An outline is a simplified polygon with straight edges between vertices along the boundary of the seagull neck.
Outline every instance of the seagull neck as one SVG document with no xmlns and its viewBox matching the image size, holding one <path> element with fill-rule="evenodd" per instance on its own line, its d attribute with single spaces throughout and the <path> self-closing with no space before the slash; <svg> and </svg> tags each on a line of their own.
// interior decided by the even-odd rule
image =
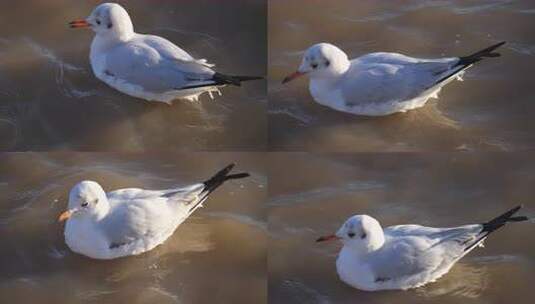
<svg viewBox="0 0 535 304">
<path fill-rule="evenodd" d="M 353 255 L 364 258 L 365 257 L 380 250 L 385 245 L 385 239 L 383 234 L 373 233 L 369 238 L 367 242 L 358 242 L 346 243 L 344 247 L 346 247 Z M 370 233 L 367 234 L 370 235 Z"/>
<path fill-rule="evenodd" d="M 134 32 L 126 32 L 121 34 L 113 35 L 97 35 L 95 36 L 92 44 L 92 48 L 99 49 L 107 49 L 121 43 L 127 42 L 133 38 L 135 34 Z"/>
<path fill-rule="evenodd" d="M 346 72 L 350 69 L 351 65 L 351 63 L 344 54 L 344 56 L 339 56 L 331 60 L 331 64 L 330 68 L 326 70 L 325 76 L 329 78 L 338 79 L 344 76 Z"/>
<path fill-rule="evenodd" d="M 345 59 L 338 62 L 337 62 L 336 66 L 332 67 L 334 68 L 333 74 L 334 74 L 339 77 L 343 76 L 350 68 L 351 64 L 349 60 Z"/>
<path fill-rule="evenodd" d="M 110 206 L 108 200 L 105 198 L 99 200 L 97 207 L 94 213 L 94 218 L 98 221 L 99 221 L 105 218 L 108 214 L 110 210 Z"/>
<path fill-rule="evenodd" d="M 343 247 L 343 250 L 349 255 L 360 260 L 364 260 L 376 252 L 381 249 L 382 246 L 378 247 L 374 247 L 370 248 L 370 247 L 366 248 L 350 246 L 347 245 Z"/>
<path fill-rule="evenodd" d="M 340 79 L 344 77 L 346 73 L 349 69 L 349 62 L 347 65 L 345 64 L 338 63 L 337 66 L 331 69 L 319 74 L 311 75 L 310 80 L 317 83 L 318 85 L 327 86 L 331 86 L 336 84 Z"/>
</svg>

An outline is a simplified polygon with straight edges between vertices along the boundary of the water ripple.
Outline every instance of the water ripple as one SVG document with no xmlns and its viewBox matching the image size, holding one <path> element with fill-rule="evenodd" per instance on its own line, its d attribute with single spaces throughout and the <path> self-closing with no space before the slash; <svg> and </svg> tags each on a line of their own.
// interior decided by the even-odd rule
<svg viewBox="0 0 535 304">
<path fill-rule="evenodd" d="M 385 187 L 383 183 L 375 181 L 352 181 L 339 186 L 327 187 L 323 187 L 293 194 L 275 196 L 275 197 L 268 200 L 267 205 L 270 206 L 285 206 L 298 204 L 313 200 L 319 200 L 342 194 L 365 191 L 380 189 Z"/>
</svg>

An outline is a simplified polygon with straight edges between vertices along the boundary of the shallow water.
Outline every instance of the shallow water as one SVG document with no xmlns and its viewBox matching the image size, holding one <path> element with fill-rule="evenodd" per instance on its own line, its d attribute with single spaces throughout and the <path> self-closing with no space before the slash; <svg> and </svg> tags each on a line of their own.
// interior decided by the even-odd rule
<svg viewBox="0 0 535 304">
<path fill-rule="evenodd" d="M 33 0 L 10 3 L 0 18 L 0 25 L 3 30 L 0 34 L 0 150 L 19 151 L 34 150 L 135 151 L 174 150 L 242 150 L 264 150 L 266 141 L 266 81 L 255 81 L 244 84 L 241 88 L 229 87 L 222 89 L 223 94 L 214 101 L 204 95 L 200 103 L 178 101 L 172 106 L 157 102 L 148 102 L 119 93 L 94 77 L 89 62 L 89 48 L 93 35 L 92 31 L 68 29 L 67 22 L 88 16 L 96 2 L 58 0 L 45 2 Z M 224 73 L 239 75 L 266 75 L 266 12 L 264 0 L 242 0 L 225 3 L 213 0 L 179 2 L 159 1 L 156 6 L 152 1 L 118 1 L 130 12 L 136 31 L 162 36 L 177 44 L 197 58 L 206 58 Z"/>
<path fill-rule="evenodd" d="M 531 149 L 535 148 L 535 105 L 533 98 L 535 59 L 535 1 L 480 1 L 272 0 L 194 1 L 117 1 L 128 9 L 138 32 L 160 35 L 178 44 L 197 58 L 206 58 L 223 73 L 249 75 L 268 75 L 268 79 L 224 89 L 214 102 L 205 95 L 199 103 L 177 101 L 173 106 L 140 100 L 115 91 L 94 77 L 89 64 L 90 31 L 68 29 L 67 22 L 90 14 L 95 1 L 29 1 L 11 3 L 0 18 L 0 151 L 47 151 L 0 154 L 0 303 L 76 303 L 325 303 L 492 303 L 528 303 L 535 275 L 534 222 L 511 225 L 492 235 L 485 247 L 476 249 L 437 282 L 415 290 L 368 293 L 351 288 L 338 279 L 334 265 L 340 244 L 316 244 L 316 237 L 333 232 L 352 214 L 367 213 L 387 225 L 414 223 L 433 226 L 450 226 L 485 221 L 522 202 L 524 215 L 535 217 L 535 165 Z M 462 82 L 451 83 L 422 109 L 381 118 L 368 118 L 337 112 L 313 102 L 304 79 L 282 86 L 279 81 L 297 68 L 306 47 L 321 41 L 336 43 L 352 57 L 375 51 L 396 51 L 419 57 L 465 55 L 502 40 L 508 41 L 500 58 L 488 60 L 470 69 Z M 63 226 L 55 221 L 65 206 L 69 188 L 84 178 L 101 182 L 107 190 L 130 187 L 159 189 L 201 181 L 232 161 L 237 163 L 237 170 L 251 172 L 251 178 L 225 184 L 161 246 L 143 255 L 100 262 L 72 253 L 64 243 Z M 473 151 L 477 153 L 419 153 L 426 152 Z"/>
<path fill-rule="evenodd" d="M 38 299 L 40 303 L 72 303 L 76 302 L 121 303 L 127 301 L 134 303 L 265 303 L 267 298 L 266 261 L 267 225 L 265 221 L 265 198 L 267 190 L 264 155 L 260 153 L 133 154 L 65 153 L 26 153 L 22 154 L 0 154 L 0 261 L 0 303 L 31 303 Z M 93 260 L 71 252 L 63 241 L 63 225 L 56 222 L 58 214 L 65 208 L 69 189 L 80 180 L 91 179 L 102 183 L 107 190 L 129 187 L 140 187 L 158 189 L 202 181 L 230 162 L 237 162 L 236 171 L 242 170 L 251 173 L 251 178 L 229 182 L 213 193 L 204 206 L 182 224 L 164 244 L 145 254 L 107 261 Z"/>
<path fill-rule="evenodd" d="M 512 224 L 491 235 L 483 248 L 478 248 L 464 258 L 443 278 L 422 288 L 408 291 L 368 292 L 359 291 L 344 284 L 337 277 L 335 263 L 340 244 L 314 242 L 320 236 L 334 233 L 347 218 L 354 214 L 368 214 L 379 220 L 383 226 L 412 223 L 445 227 L 486 221 L 521 203 L 525 204 L 521 214 L 535 216 L 534 196 L 535 168 L 529 153 L 491 154 L 337 154 L 271 153 L 268 167 L 269 190 L 268 207 L 269 239 L 268 244 L 269 296 L 272 303 L 505 303 L 513 299 L 519 303 L 528 303 L 532 292 L 532 283 L 535 279 L 535 245 L 532 234 L 535 222 Z"/>
<path fill-rule="evenodd" d="M 269 146 L 270 150 L 317 151 L 469 151 L 477 150 L 494 151 L 524 150 L 535 147 L 535 135 L 533 91 L 534 79 L 530 76 L 535 68 L 535 37 L 532 33 L 535 23 L 535 2 L 498 0 L 488 1 L 366 1 L 274 0 L 269 3 L 269 47 L 268 94 Z M 417 57 L 458 56 L 466 55 L 502 40 L 509 42 L 500 49 L 501 58 L 487 60 L 468 70 L 462 82 L 451 83 L 442 90 L 438 100 L 432 100 L 422 109 L 380 118 L 368 118 L 342 113 L 314 103 L 308 91 L 308 81 L 303 78 L 282 86 L 279 81 L 298 67 L 304 50 L 317 42 L 330 42 L 342 48 L 351 59 L 370 52 L 383 51 L 400 52 Z"/>
</svg>

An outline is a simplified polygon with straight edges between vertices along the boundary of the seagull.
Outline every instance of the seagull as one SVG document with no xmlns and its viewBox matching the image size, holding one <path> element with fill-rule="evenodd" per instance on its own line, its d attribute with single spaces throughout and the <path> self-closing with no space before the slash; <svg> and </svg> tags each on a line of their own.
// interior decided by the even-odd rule
<svg viewBox="0 0 535 304">
<path fill-rule="evenodd" d="M 423 59 L 406 56 L 398 53 L 379 52 L 367 54 L 352 60 L 339 48 L 329 43 L 323 43 L 315 44 L 307 50 L 297 71 L 283 79 L 283 84 L 304 75 L 309 75 L 309 91 L 316 102 L 320 104 L 339 111 L 360 115 L 371 116 L 384 116 L 399 112 L 404 112 L 424 106 L 428 99 L 437 98 L 441 88 L 453 80 L 462 80 L 463 73 L 474 64 L 488 57 L 497 57 L 501 54 L 493 52 L 506 42 L 501 42 L 467 56 L 432 59 Z"/>
<path fill-rule="evenodd" d="M 219 88 L 229 85 L 240 86 L 242 81 L 262 79 L 262 77 L 238 76 L 231 76 L 216 72 L 212 69 L 214 65 L 210 64 L 204 59 L 196 59 L 176 45 L 162 37 L 135 33 L 130 16 L 123 7 L 115 3 L 104 3 L 97 6 L 88 18 L 73 21 L 69 23 L 71 28 L 90 28 L 95 32 L 90 51 L 90 60 L 92 69 L 96 77 L 117 90 L 128 95 L 150 101 L 158 101 L 170 104 L 176 99 L 184 99 L 196 102 L 201 94 L 208 93 L 213 100 L 213 93 L 221 94 Z"/>
<path fill-rule="evenodd" d="M 377 220 L 367 215 L 357 215 L 350 217 L 334 235 L 320 237 L 317 242 L 333 240 L 341 240 L 343 245 L 336 262 L 337 273 L 342 281 L 355 288 L 367 291 L 390 290 L 405 290 L 422 286 L 435 281 L 447 273 L 456 262 L 476 247 L 481 246 L 489 235 L 509 222 L 527 221 L 527 217 L 514 215 L 522 206 L 518 206 L 483 224 L 475 224 L 449 228 L 434 228 L 415 225 L 403 225 L 391 226 L 383 229 Z"/>
<path fill-rule="evenodd" d="M 135 188 L 121 189 L 106 193 L 100 185 L 93 181 L 82 181 L 73 187 L 69 195 L 68 210 L 62 213 L 58 218 L 59 222 L 66 221 L 64 234 L 66 243 L 72 251 L 96 259 L 112 259 L 127 256 L 140 254 L 151 250 L 168 239 L 182 222 L 186 220 L 196 209 L 200 207 L 212 192 L 228 180 L 239 179 L 249 177 L 248 173 L 229 174 L 235 164 L 231 164 L 223 169 L 206 181 L 188 186 L 162 190 L 147 190 Z"/>
</svg>

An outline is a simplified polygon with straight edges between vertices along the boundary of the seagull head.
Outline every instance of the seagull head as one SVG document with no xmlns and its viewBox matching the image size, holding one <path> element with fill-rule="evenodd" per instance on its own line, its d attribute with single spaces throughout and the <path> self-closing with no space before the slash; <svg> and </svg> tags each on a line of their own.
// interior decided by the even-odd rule
<svg viewBox="0 0 535 304">
<path fill-rule="evenodd" d="M 71 28 L 90 28 L 99 36 L 111 38 L 119 38 L 129 36 L 134 33 L 132 22 L 128 13 L 123 7 L 115 3 L 104 3 L 99 5 L 98 5 L 86 19 L 79 19 L 73 21 L 69 24 Z"/>
<path fill-rule="evenodd" d="M 358 253 L 368 253 L 377 250 L 383 245 L 385 240 L 382 228 L 379 222 L 375 219 L 367 215 L 354 215 L 347 220 L 339 229 L 335 234 L 321 237 L 316 241 L 319 242 L 334 240 L 339 240 L 346 246 Z"/>
<path fill-rule="evenodd" d="M 307 75 L 311 78 L 334 78 L 346 72 L 350 65 L 348 57 L 340 48 L 328 43 L 321 43 L 311 46 L 305 53 L 301 63 L 297 71 L 288 76 L 283 80 L 283 84 L 301 76 Z"/>
<path fill-rule="evenodd" d="M 99 219 L 106 215 L 109 210 L 109 204 L 105 192 L 99 184 L 93 181 L 82 181 L 73 187 L 70 192 L 69 196 L 68 209 L 59 216 L 58 221 L 62 222 L 72 217 L 87 217 Z"/>
</svg>

